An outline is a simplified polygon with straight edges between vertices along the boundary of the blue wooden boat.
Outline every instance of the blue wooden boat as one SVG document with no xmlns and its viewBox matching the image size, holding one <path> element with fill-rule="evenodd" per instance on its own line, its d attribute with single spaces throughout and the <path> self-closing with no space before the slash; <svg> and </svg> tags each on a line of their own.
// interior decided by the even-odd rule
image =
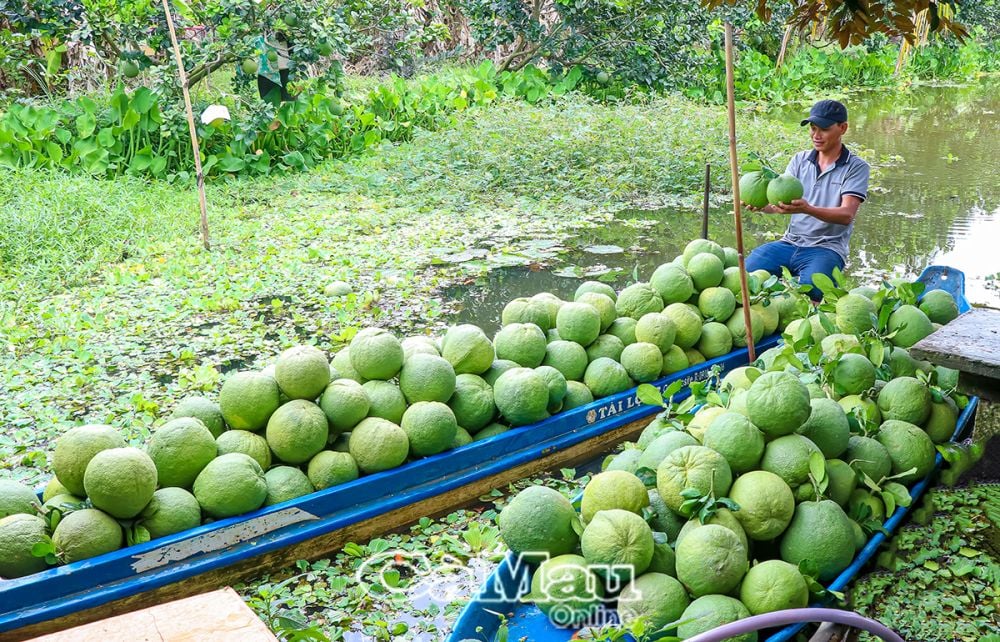
<svg viewBox="0 0 1000 642">
<path fill-rule="evenodd" d="M 288 567 L 300 559 L 315 559 L 331 554 L 348 542 L 366 540 L 417 521 L 420 517 L 450 512 L 499 486 L 551 469 L 587 461 L 638 434 L 653 417 L 658 408 L 639 403 L 633 389 L 557 415 L 533 425 L 516 428 L 490 438 L 286 502 L 114 552 L 14 580 L 0 581 L 0 641 L 23 639 L 208 590 L 271 570 Z M 656 381 L 661 390 L 678 379 L 689 384 L 717 365 L 724 371 L 748 364 L 748 350 L 740 349 Z M 757 344 L 758 352 L 777 345 L 778 336 L 769 337 Z"/>
</svg>

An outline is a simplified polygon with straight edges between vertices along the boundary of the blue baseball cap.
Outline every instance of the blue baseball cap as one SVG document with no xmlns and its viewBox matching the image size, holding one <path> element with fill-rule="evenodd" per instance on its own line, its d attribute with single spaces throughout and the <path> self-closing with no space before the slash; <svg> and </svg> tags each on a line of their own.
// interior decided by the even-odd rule
<svg viewBox="0 0 1000 642">
<path fill-rule="evenodd" d="M 810 110 L 809 115 L 806 119 L 802 120 L 800 124 L 804 126 L 810 123 L 814 124 L 821 128 L 826 128 L 838 123 L 848 122 L 847 108 L 841 103 L 835 100 L 827 99 L 815 103 Z"/>
</svg>

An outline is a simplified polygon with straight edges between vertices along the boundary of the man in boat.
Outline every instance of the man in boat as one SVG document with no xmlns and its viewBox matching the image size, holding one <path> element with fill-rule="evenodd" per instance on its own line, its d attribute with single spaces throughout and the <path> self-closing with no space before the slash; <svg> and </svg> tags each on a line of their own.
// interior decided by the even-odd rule
<svg viewBox="0 0 1000 642">
<path fill-rule="evenodd" d="M 812 276 L 818 272 L 831 276 L 835 268 L 843 269 L 848 255 L 849 242 L 859 207 L 867 199 L 870 165 L 843 146 L 842 138 L 848 129 L 847 108 L 836 100 L 821 100 L 812 106 L 808 117 L 801 121 L 802 126 L 809 126 L 812 148 L 795 154 L 788 164 L 786 172 L 796 177 L 804 187 L 804 196 L 789 203 L 750 209 L 771 214 L 791 215 L 788 227 L 781 240 L 764 244 L 754 249 L 746 261 L 747 271 L 764 269 L 773 274 L 780 274 L 784 266 L 803 283 L 813 285 Z M 814 286 L 810 294 L 813 300 L 820 300 L 823 294 Z"/>
</svg>

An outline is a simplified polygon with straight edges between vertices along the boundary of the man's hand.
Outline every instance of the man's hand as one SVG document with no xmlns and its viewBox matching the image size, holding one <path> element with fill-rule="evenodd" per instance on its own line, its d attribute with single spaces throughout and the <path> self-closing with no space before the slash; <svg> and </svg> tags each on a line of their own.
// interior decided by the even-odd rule
<svg viewBox="0 0 1000 642">
<path fill-rule="evenodd" d="M 793 200 L 789 203 L 780 203 L 774 206 L 779 213 L 788 214 L 794 214 L 798 213 L 807 214 L 812 214 L 812 206 L 805 199 L 802 198 Z"/>
<path fill-rule="evenodd" d="M 756 212 L 767 213 L 772 214 L 783 213 L 775 206 L 770 204 L 763 207 L 756 207 L 749 204 L 745 202 L 741 201 L 742 206 L 751 211 Z"/>
</svg>

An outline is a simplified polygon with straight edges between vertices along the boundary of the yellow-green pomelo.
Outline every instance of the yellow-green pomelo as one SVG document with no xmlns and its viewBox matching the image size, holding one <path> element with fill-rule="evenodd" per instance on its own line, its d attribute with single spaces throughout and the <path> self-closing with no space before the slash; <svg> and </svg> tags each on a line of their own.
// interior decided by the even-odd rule
<svg viewBox="0 0 1000 642">
<path fill-rule="evenodd" d="M 406 432 L 396 423 L 377 417 L 368 417 L 357 425 L 350 433 L 349 452 L 356 462 L 360 471 L 369 474 L 397 467 L 405 461 L 409 451 L 409 444 Z"/>
<path fill-rule="evenodd" d="M 17 513 L 0 518 L 0 578 L 14 579 L 42 571 L 47 567 L 43 557 L 37 557 L 32 554 L 32 548 L 37 544 L 44 542 L 47 536 L 45 520 L 35 515 Z"/>
<path fill-rule="evenodd" d="M 326 285 L 323 290 L 324 297 L 325 296 L 333 298 L 343 297 L 354 292 L 353 287 L 345 281 L 335 280 Z"/>
<path fill-rule="evenodd" d="M 726 408 L 720 406 L 704 405 L 698 410 L 688 423 L 687 431 L 700 442 L 704 438 L 704 434 L 710 424 L 720 415 L 726 412 Z"/>
<path fill-rule="evenodd" d="M 625 347 L 621 354 L 621 363 L 630 377 L 637 382 L 649 382 L 658 378 L 662 369 L 663 359 L 660 349 L 655 345 L 651 343 L 638 342 Z"/>
<path fill-rule="evenodd" d="M 745 415 L 734 412 L 724 412 L 715 418 L 708 426 L 704 433 L 702 441 L 703 445 L 712 449 L 723 455 L 734 473 L 743 473 L 757 468 L 764 451 L 765 442 L 763 433 L 753 425 Z"/>
<path fill-rule="evenodd" d="M 875 438 L 888 451 L 892 464 L 892 473 L 900 484 L 908 484 L 923 478 L 933 470 L 936 452 L 934 443 L 924 430 L 917 426 L 904 421 L 890 419 L 883 422 Z"/>
<path fill-rule="evenodd" d="M 682 265 L 671 263 L 661 264 L 650 277 L 650 285 L 657 291 L 665 305 L 687 301 L 694 294 L 694 283 Z"/>
<path fill-rule="evenodd" d="M 674 344 L 682 349 L 692 348 L 699 340 L 702 330 L 702 321 L 701 316 L 683 303 L 674 303 L 669 305 L 664 309 L 663 314 L 674 323 L 676 330 Z"/>
<path fill-rule="evenodd" d="M 959 412 L 957 407 L 950 397 L 946 397 L 940 402 L 934 401 L 924 428 L 928 435 L 934 443 L 939 444 L 948 441 L 954 433 L 957 423 Z"/>
<path fill-rule="evenodd" d="M 837 361 L 833 371 L 833 386 L 836 394 L 842 396 L 860 394 L 874 386 L 876 375 L 875 366 L 863 355 L 855 353 L 847 353 L 841 355 Z"/>
<path fill-rule="evenodd" d="M 290 399 L 303 399 L 314 400 L 323 392 L 330 380 L 330 370 L 327 358 L 323 352 L 314 346 L 308 345 L 298 345 L 283 351 L 279 356 L 275 365 L 274 378 L 282 392 Z"/>
<path fill-rule="evenodd" d="M 804 436 L 814 443 L 822 452 L 827 459 L 838 457 L 847 449 L 850 432 L 850 425 L 846 414 L 842 406 L 837 402 L 827 398 L 810 399 L 811 412 L 808 418 L 796 431 L 800 435 Z"/>
<path fill-rule="evenodd" d="M 650 313 L 642 316 L 635 324 L 634 331 L 635 342 L 651 343 L 657 347 L 661 353 L 665 353 L 673 346 L 676 335 L 676 327 L 671 319 L 660 313 Z"/>
<path fill-rule="evenodd" d="M 698 297 L 698 307 L 702 314 L 706 318 L 713 318 L 718 321 L 725 321 L 732 315 L 736 307 L 736 298 L 732 292 L 724 287 L 710 287 L 701 291 Z"/>
<path fill-rule="evenodd" d="M 495 356 L 494 347 L 483 331 L 477 326 L 469 324 L 463 324 L 450 327 L 442 340 L 441 356 L 451 363 L 456 374 L 468 373 L 473 374 L 482 374 L 488 370 L 493 363 Z"/>
<path fill-rule="evenodd" d="M 427 354 L 440 356 L 440 353 L 434 341 L 430 336 L 413 336 L 404 338 L 400 343 L 404 353 L 404 365 L 408 359 L 416 354 Z"/>
<path fill-rule="evenodd" d="M 52 536 L 52 541 L 57 554 L 63 562 L 70 563 L 94 557 L 117 550 L 122 546 L 123 540 L 122 528 L 117 521 L 105 512 L 95 509 L 85 509 L 70 513 L 61 519 Z"/>
<path fill-rule="evenodd" d="M 583 376 L 589 361 L 586 349 L 578 343 L 571 341 L 557 340 L 547 344 L 546 351 L 542 364 L 553 367 L 560 371 L 567 380 L 580 381 Z"/>
<path fill-rule="evenodd" d="M 280 390 L 273 377 L 259 372 L 246 371 L 236 373 L 224 382 L 220 392 L 219 403 L 223 417 L 231 429 L 241 430 L 258 431 L 266 427 L 267 421 L 280 404 Z"/>
<path fill-rule="evenodd" d="M 330 383 L 323 392 L 319 400 L 319 406 L 327 419 L 331 433 L 338 434 L 350 430 L 368 415 L 370 404 L 369 400 L 361 384 L 351 379 L 338 379 Z"/>
<path fill-rule="evenodd" d="M 714 524 L 705 524 L 690 531 L 683 539 L 679 539 L 676 549 L 676 570 L 678 579 L 694 598 L 712 594 L 725 594 L 736 588 L 746 571 L 748 563 L 747 551 L 735 533 L 726 527 Z"/>
<path fill-rule="evenodd" d="M 547 343 L 545 334 L 540 327 L 534 324 L 520 323 L 512 323 L 502 327 L 493 340 L 497 358 L 513 361 L 523 367 L 533 368 L 541 364 L 545 356 Z"/>
<path fill-rule="evenodd" d="M 842 508 L 836 503 L 830 500 L 809 501 L 798 504 L 791 522 L 782 537 L 780 545 L 781 559 L 795 566 L 808 559 L 818 567 L 820 582 L 827 582 L 833 579 L 850 564 L 854 556 L 854 532 L 849 519 Z"/>
<path fill-rule="evenodd" d="M 378 380 L 372 380 L 366 382 L 362 387 L 369 400 L 369 407 L 368 416 L 382 418 L 396 424 L 400 422 L 407 406 L 405 397 L 399 387 L 391 382 Z"/>
<path fill-rule="evenodd" d="M 820 312 L 807 318 L 811 327 L 811 334 L 814 341 L 819 342 L 826 337 L 830 333 L 824 325 L 823 321 L 824 319 L 829 322 L 835 328 L 834 320 L 824 313 Z"/>
<path fill-rule="evenodd" d="M 757 315 L 761 320 L 763 328 L 762 336 L 769 336 L 776 331 L 780 323 L 779 311 L 774 303 L 765 305 L 766 301 L 763 303 L 755 303 L 751 305 L 751 311 Z M 751 316 L 753 320 L 753 314 Z"/>
<path fill-rule="evenodd" d="M 725 324 L 732 337 L 732 344 L 736 347 L 747 347 L 746 323 L 742 306 L 738 306 L 730 316 L 725 320 Z M 750 312 L 752 339 L 755 344 L 760 341 L 764 334 L 765 325 L 763 316 L 755 309 L 751 307 Z"/>
<path fill-rule="evenodd" d="M 581 516 L 585 522 L 590 522 L 598 511 L 612 509 L 622 509 L 641 515 L 642 511 L 648 504 L 649 500 L 646 488 L 640 479 L 632 473 L 624 471 L 608 470 L 594 476 L 588 483 L 583 492 L 581 507 Z"/>
<path fill-rule="evenodd" d="M 673 451 L 684 446 L 700 445 L 698 441 L 691 435 L 667 425 L 663 432 L 650 434 L 656 435 L 644 447 L 638 460 L 638 468 L 648 468 L 654 471 L 658 468 L 660 463 Z"/>
<path fill-rule="evenodd" d="M 679 448 L 669 453 L 659 465 L 657 469 L 657 489 L 664 502 L 673 510 L 678 512 L 685 499 L 681 494 L 686 489 L 693 488 L 703 495 L 713 492 L 717 497 L 726 496 L 732 483 L 732 472 L 725 458 L 717 452 L 707 447 L 691 445 Z"/>
<path fill-rule="evenodd" d="M 395 336 L 383 329 L 379 328 L 369 327 L 358 332 L 351 341 L 349 354 L 354 369 L 363 377 L 370 379 L 387 380 L 395 376 L 402 367 L 404 358 L 403 350 L 399 341 Z"/>
<path fill-rule="evenodd" d="M 129 519 L 138 515 L 150 500 L 157 487 L 157 469 L 152 459 L 144 452 L 136 448 L 127 447 L 101 451 L 91 459 L 84 476 L 84 487 L 87 496 L 95 507 L 119 519 Z"/>
<path fill-rule="evenodd" d="M 593 292 L 586 292 L 579 295 L 575 300 L 576 302 L 589 304 L 595 307 L 599 311 L 601 318 L 601 332 L 604 332 L 614 321 L 618 315 L 616 308 L 616 299 L 601 293 Z"/>
<path fill-rule="evenodd" d="M 754 270 L 748 273 L 748 277 L 752 275 L 761 283 L 765 282 L 772 276 L 766 269 L 760 268 L 761 269 Z"/>
<path fill-rule="evenodd" d="M 768 471 L 758 470 L 743 474 L 734 481 L 728 495 L 741 508 L 735 512 L 735 516 L 750 539 L 758 541 L 772 540 L 785 530 L 793 517 L 795 506 L 795 500 L 791 489 L 781 477 Z"/>
<path fill-rule="evenodd" d="M 656 572 L 647 572 L 627 584 L 618 596 L 617 609 L 623 624 L 627 627 L 642 618 L 648 630 L 658 631 L 667 625 L 679 619 L 690 602 L 684 587 L 678 580 L 667 574 Z"/>
<path fill-rule="evenodd" d="M 60 483 L 73 495 L 85 496 L 84 475 L 91 458 L 103 450 L 126 447 L 126 442 L 119 432 L 109 425 L 85 425 L 70 429 L 56 440 L 52 463 L 54 472 Z"/>
<path fill-rule="evenodd" d="M 753 366 L 742 366 L 729 371 L 720 382 L 721 389 L 730 391 L 743 390 L 748 390 L 754 380 L 762 374 L 761 370 Z"/>
<path fill-rule="evenodd" d="M 596 293 L 606 295 L 614 301 L 618 296 L 612 286 L 606 283 L 591 280 L 581 283 L 576 290 L 574 294 L 574 301 L 579 301 L 582 296 L 587 293 Z"/>
<path fill-rule="evenodd" d="M 925 422 L 930 413 L 932 400 L 930 390 L 915 377 L 898 377 L 889 381 L 881 390 L 878 395 L 877 401 L 883 420 L 895 419 L 919 425 Z"/>
<path fill-rule="evenodd" d="M 537 325 L 544 330 L 548 330 L 552 325 L 548 305 L 543 301 L 523 297 L 519 297 L 508 303 L 504 308 L 501 314 L 501 324 L 505 326 L 514 323 L 529 323 Z"/>
<path fill-rule="evenodd" d="M 896 333 L 891 340 L 894 345 L 908 348 L 930 334 L 934 331 L 931 321 L 925 313 L 915 306 L 909 305 L 903 305 L 892 312 L 888 320 L 887 331 Z"/>
<path fill-rule="evenodd" d="M 627 442 L 624 449 L 620 453 L 611 456 L 604 467 L 604 471 L 624 471 L 635 474 L 639 467 L 638 462 L 643 452 L 640 448 L 632 447 Z"/>
<path fill-rule="evenodd" d="M 225 432 L 216 439 L 216 455 L 220 456 L 233 453 L 239 453 L 247 455 L 256 461 L 263 470 L 271 466 L 271 452 L 266 439 L 261 435 L 247 431 L 237 430 L 231 430 Z"/>
<path fill-rule="evenodd" d="M 175 407 L 169 419 L 175 419 L 185 417 L 192 417 L 201 421 L 212 434 L 214 438 L 218 437 L 226 428 L 223 416 L 218 404 L 202 396 L 185 396 Z"/>
<path fill-rule="evenodd" d="M 854 414 L 859 415 L 862 420 L 867 423 L 877 425 L 881 423 L 882 419 L 881 412 L 876 404 L 873 400 L 856 395 L 849 395 L 838 400 L 838 404 L 844 409 L 847 414 Z"/>
<path fill-rule="evenodd" d="M 586 620 L 598 611 L 604 598 L 605 588 L 590 568 L 586 559 L 578 555 L 565 554 L 553 557 L 542 562 L 532 576 L 530 593 L 523 598 L 532 602 L 559 628 L 568 628 L 573 627 Z"/>
<path fill-rule="evenodd" d="M 423 354 L 416 354 L 405 361 L 399 375 L 399 387 L 408 403 L 427 401 L 447 402 L 454 392 L 456 383 L 456 375 L 453 366 L 445 359 L 437 355 Z M 544 351 L 544 337 L 536 326 L 525 326 L 533 328 L 539 333 Z M 514 324 L 503 329 L 518 327 L 522 324 Z"/>
<path fill-rule="evenodd" d="M 722 259 L 715 255 L 708 253 L 702 253 L 694 256 L 687 262 L 686 269 L 691 278 L 696 290 L 701 291 L 711 287 L 719 286 L 723 279 L 725 266 Z"/>
<path fill-rule="evenodd" d="M 811 412 L 810 395 L 805 385 L 794 375 L 784 372 L 767 372 L 756 379 L 747 392 L 747 408 L 751 422 L 771 438 L 791 434 L 807 420 Z"/>
<path fill-rule="evenodd" d="M 348 378 L 362 384 L 368 380 L 357 371 L 352 364 L 349 346 L 345 346 L 335 354 L 330 364 L 331 368 L 331 376 L 335 379 Z M 336 375 L 332 374 L 335 370 Z"/>
<path fill-rule="evenodd" d="M 532 369 L 519 367 L 504 372 L 496 381 L 493 387 L 494 401 L 501 415 L 514 426 L 526 425 L 540 421 L 548 416 L 549 391 L 544 379 Z"/>
<path fill-rule="evenodd" d="M 72 494 L 62 484 L 57 477 L 54 476 L 50 478 L 45 487 L 42 494 L 42 501 L 45 502 L 55 496 L 63 494 Z"/>
<path fill-rule="evenodd" d="M 345 483 L 359 478 L 359 470 L 353 456 L 346 452 L 324 450 L 313 457 L 310 461 L 307 468 L 307 476 L 314 487 L 319 490 Z"/>
<path fill-rule="evenodd" d="M 600 336 L 602 319 L 599 311 L 592 304 L 573 302 L 562 306 L 557 315 L 557 328 L 559 337 L 563 340 L 576 342 L 582 346 L 587 346 Z"/>
<path fill-rule="evenodd" d="M 737 265 L 732 267 L 725 267 L 723 275 L 723 279 L 719 286 L 728 290 L 733 294 L 735 298 L 740 298 L 742 294 L 742 287 L 740 279 L 740 272 Z M 747 280 L 748 286 L 751 292 L 755 291 L 757 285 L 758 285 L 756 277 L 747 274 Z"/>
<path fill-rule="evenodd" d="M 267 486 L 267 494 L 263 506 L 269 506 L 281 503 L 312 493 L 315 489 L 306 474 L 298 468 L 290 466 L 277 466 L 265 472 L 265 479 Z"/>
<path fill-rule="evenodd" d="M 860 347 L 860 342 L 857 336 L 843 333 L 834 333 L 823 338 L 820 342 L 821 347 L 824 355 L 833 358 L 846 353 L 851 352 Z"/>
<path fill-rule="evenodd" d="M 150 538 L 154 539 L 197 527 L 201 524 L 201 508 L 196 498 L 187 490 L 177 487 L 169 487 L 157 490 L 149 503 L 140 514 L 140 523 L 150 533 Z"/>
<path fill-rule="evenodd" d="M 266 430 L 266 439 L 273 453 L 283 462 L 293 464 L 301 464 L 308 461 L 326 446 L 329 434 L 327 419 L 322 410 L 313 402 L 302 399 L 283 404 L 269 419 Z"/>
<path fill-rule="evenodd" d="M 678 372 L 689 367 L 688 358 L 684 350 L 675 344 L 668 351 L 663 354 L 663 364 L 661 370 L 661 375 L 666 375 Z"/>
<path fill-rule="evenodd" d="M 34 492 L 26 486 L 12 480 L 0 479 L 0 518 L 15 514 L 34 514 L 40 503 Z"/>
<path fill-rule="evenodd" d="M 726 325 L 714 321 L 703 324 L 701 335 L 697 347 L 698 351 L 707 359 L 710 359 L 722 356 L 730 352 L 733 346 L 733 337 Z"/>
<path fill-rule="evenodd" d="M 404 414 L 400 426 L 407 436 L 411 453 L 418 456 L 425 456 L 435 454 L 449 448 L 455 437 L 457 430 L 457 424 L 454 413 L 446 404 L 434 401 L 421 401 L 410 406 Z"/>
<path fill-rule="evenodd" d="M 842 506 L 846 506 L 851 494 L 857 486 L 857 475 L 847 462 L 840 459 L 826 459 L 826 475 L 829 481 L 825 493 L 827 497 Z"/>
<path fill-rule="evenodd" d="M 585 349 L 588 357 L 588 361 L 591 362 L 599 358 L 603 357 L 618 361 L 625 347 L 623 343 L 618 337 L 608 334 L 602 334 Z"/>
<path fill-rule="evenodd" d="M 678 636 L 682 639 L 690 638 L 744 618 L 750 617 L 750 612 L 740 601 L 732 597 L 714 594 L 700 597 L 692 601 L 679 618 L 681 622 L 677 629 Z M 757 633 L 753 632 L 727 638 L 727 642 L 757 642 L 758 638 Z"/>
<path fill-rule="evenodd" d="M 740 600 L 753 615 L 795 608 L 805 608 L 808 604 L 810 596 L 808 586 L 798 567 L 781 560 L 766 560 L 750 568 L 744 577 L 740 587 Z"/>
<path fill-rule="evenodd" d="M 563 400 L 563 411 L 565 411 L 592 403 L 594 399 L 593 395 L 588 387 L 581 381 L 567 381 L 567 392 Z"/>
<path fill-rule="evenodd" d="M 171 487 L 190 488 L 198 474 L 217 454 L 216 442 L 208 428 L 198 419 L 187 417 L 171 420 L 154 430 L 147 446 L 147 452 L 156 467 L 158 484 L 160 488 Z"/>
<path fill-rule="evenodd" d="M 783 335 L 788 343 L 799 345 L 804 342 L 810 345 L 814 342 L 812 338 L 812 326 L 808 318 L 798 318 L 790 321 L 784 329 Z"/>
<path fill-rule="evenodd" d="M 874 304 L 870 299 L 859 294 L 847 294 L 836 301 L 836 326 L 841 332 L 854 335 L 861 334 L 873 328 L 876 311 Z"/>
<path fill-rule="evenodd" d="M 642 517 L 630 511 L 619 509 L 608 509 L 597 512 L 584 530 L 580 538 L 580 543 L 583 556 L 599 575 L 607 579 L 613 579 L 623 583 L 644 573 L 652 561 L 654 545 L 652 530 Z"/>
<path fill-rule="evenodd" d="M 206 515 L 218 519 L 242 514 L 259 508 L 264 502 L 267 496 L 267 485 L 264 473 L 257 461 L 247 455 L 240 453 L 231 453 L 219 456 L 204 468 L 194 483 L 193 492 Z"/>
<path fill-rule="evenodd" d="M 636 331 L 638 321 L 630 317 L 617 317 L 607 329 L 605 333 L 619 338 L 625 346 L 637 342 Z"/>
<path fill-rule="evenodd" d="M 456 377 L 455 391 L 447 402 L 454 415 L 458 426 L 473 434 L 491 422 L 497 412 L 494 400 L 493 388 L 479 376 L 470 374 L 463 374 Z"/>
<path fill-rule="evenodd" d="M 685 265 L 696 255 L 706 253 L 712 254 L 720 259 L 725 259 L 725 254 L 724 249 L 717 243 L 711 240 L 698 238 L 692 240 L 687 243 L 682 253 L 681 258 Z"/>
<path fill-rule="evenodd" d="M 591 362 L 586 369 L 584 376 L 584 382 L 595 398 L 600 398 L 622 392 L 630 388 L 633 384 L 625 368 L 618 362 L 606 357 L 600 357 Z"/>
<path fill-rule="evenodd" d="M 626 316 L 638 320 L 645 314 L 661 312 L 664 308 L 664 303 L 657 290 L 647 283 L 640 282 L 627 287 L 620 292 L 615 303 L 617 314 L 621 316 Z"/>
<path fill-rule="evenodd" d="M 783 479 L 793 490 L 798 486 L 808 482 L 810 470 L 809 463 L 810 458 L 813 453 L 822 454 L 819 448 L 809 439 L 799 434 L 792 434 L 776 438 L 766 445 L 760 464 L 762 470 L 774 473 Z"/>
<path fill-rule="evenodd" d="M 541 486 L 530 486 L 517 494 L 501 511 L 497 519 L 501 541 L 516 555 L 527 554 L 542 554 L 556 556 L 571 552 L 576 548 L 579 538 L 574 524 L 578 524 L 579 518 L 569 500 L 556 490 Z"/>
<path fill-rule="evenodd" d="M 892 461 L 888 451 L 881 443 L 872 438 L 859 435 L 852 435 L 849 439 L 847 451 L 841 456 L 859 475 L 864 474 L 869 476 L 874 482 L 878 483 L 891 473 Z"/>
<path fill-rule="evenodd" d="M 959 313 L 958 307 L 953 297 L 949 292 L 939 289 L 936 289 L 925 292 L 920 302 L 919 308 L 929 319 L 933 323 L 946 324 L 955 319 Z"/>
<path fill-rule="evenodd" d="M 741 525 L 732 512 L 725 508 L 722 508 L 716 511 L 714 515 L 704 523 L 697 517 L 693 517 L 685 522 L 677 535 L 675 543 L 676 548 L 686 536 L 693 531 L 705 525 L 711 524 L 725 527 L 731 531 L 736 535 L 744 549 L 749 552 L 749 541 L 745 532 Z"/>
</svg>

